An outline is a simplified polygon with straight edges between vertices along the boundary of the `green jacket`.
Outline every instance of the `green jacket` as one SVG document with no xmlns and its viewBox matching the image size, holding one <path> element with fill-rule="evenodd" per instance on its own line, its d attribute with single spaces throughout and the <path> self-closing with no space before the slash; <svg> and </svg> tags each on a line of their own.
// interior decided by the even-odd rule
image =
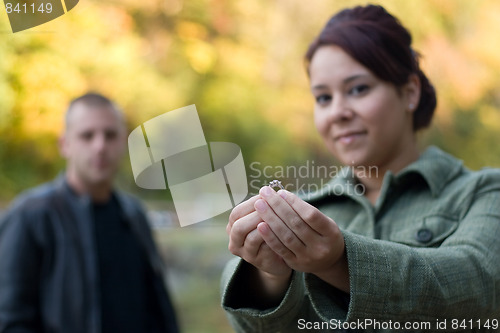
<svg viewBox="0 0 500 333">
<path fill-rule="evenodd" d="M 247 297 L 244 287 L 239 284 L 239 266 L 248 264 L 238 258 L 228 263 L 222 277 L 222 305 L 237 332 L 274 332 L 335 331 L 339 328 L 354 328 L 363 331 L 430 331 L 500 331 L 500 170 L 490 169 L 472 172 L 465 168 L 460 161 L 432 146 L 416 161 L 396 175 L 390 172 L 385 174 L 380 195 L 375 205 L 370 203 L 355 186 L 356 182 L 350 168 L 346 168 L 319 192 L 311 194 L 307 200 L 333 219 L 340 226 L 345 240 L 350 276 L 350 295 L 345 294 L 310 273 L 294 272 L 288 291 L 278 307 L 264 310 L 242 307 Z"/>
</svg>

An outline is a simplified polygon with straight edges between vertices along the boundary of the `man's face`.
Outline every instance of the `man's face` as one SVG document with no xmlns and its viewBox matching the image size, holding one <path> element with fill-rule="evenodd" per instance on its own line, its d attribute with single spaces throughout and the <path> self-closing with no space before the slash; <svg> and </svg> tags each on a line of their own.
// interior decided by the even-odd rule
<svg viewBox="0 0 500 333">
<path fill-rule="evenodd" d="M 118 167 L 125 148 L 125 127 L 121 118 L 117 112 L 110 107 L 90 107 L 80 103 L 73 106 L 67 122 L 67 127 L 66 132 L 61 141 L 61 148 L 63 156 L 67 159 L 67 171 L 81 183 L 87 186 L 92 186 L 111 183 Z"/>
</svg>

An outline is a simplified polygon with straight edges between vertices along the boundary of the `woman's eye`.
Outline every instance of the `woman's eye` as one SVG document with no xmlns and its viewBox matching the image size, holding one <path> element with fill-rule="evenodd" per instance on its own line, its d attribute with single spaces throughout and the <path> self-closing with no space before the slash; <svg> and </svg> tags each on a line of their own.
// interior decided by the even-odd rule
<svg viewBox="0 0 500 333">
<path fill-rule="evenodd" d="M 354 96 L 359 95 L 366 92 L 369 88 L 369 87 L 370 86 L 362 84 L 364 85 L 359 85 L 355 86 L 349 90 L 349 94 Z"/>
<path fill-rule="evenodd" d="M 317 96 L 316 99 L 317 104 L 322 105 L 324 105 L 330 102 L 331 100 L 331 96 L 327 94 L 324 94 Z"/>
</svg>

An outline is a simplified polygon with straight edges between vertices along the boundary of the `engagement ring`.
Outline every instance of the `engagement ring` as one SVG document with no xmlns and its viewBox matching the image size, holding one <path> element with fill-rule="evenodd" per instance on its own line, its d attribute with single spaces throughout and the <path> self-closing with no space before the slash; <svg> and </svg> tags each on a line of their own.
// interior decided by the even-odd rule
<svg viewBox="0 0 500 333">
<path fill-rule="evenodd" d="M 285 189 L 284 187 L 279 180 L 274 180 L 270 182 L 269 185 L 272 188 L 276 188 Z"/>
</svg>

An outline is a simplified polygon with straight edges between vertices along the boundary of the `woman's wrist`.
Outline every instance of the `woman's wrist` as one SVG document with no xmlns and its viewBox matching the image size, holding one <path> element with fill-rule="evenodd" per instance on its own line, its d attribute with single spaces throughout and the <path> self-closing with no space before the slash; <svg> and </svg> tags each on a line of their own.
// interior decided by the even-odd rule
<svg viewBox="0 0 500 333">
<path fill-rule="evenodd" d="M 268 308 L 278 306 L 281 302 L 287 291 L 291 282 L 291 278 L 293 272 L 291 268 L 288 274 L 278 275 L 271 274 L 253 266 L 249 269 L 253 270 L 250 275 L 253 282 L 253 290 L 257 299 L 261 300 L 261 306 Z"/>
<path fill-rule="evenodd" d="M 347 293 L 351 292 L 350 291 L 350 283 L 348 265 L 347 256 L 344 250 L 343 255 L 332 265 L 325 269 L 320 271 L 310 272 L 315 275 L 319 278 L 331 285 Z"/>
</svg>

